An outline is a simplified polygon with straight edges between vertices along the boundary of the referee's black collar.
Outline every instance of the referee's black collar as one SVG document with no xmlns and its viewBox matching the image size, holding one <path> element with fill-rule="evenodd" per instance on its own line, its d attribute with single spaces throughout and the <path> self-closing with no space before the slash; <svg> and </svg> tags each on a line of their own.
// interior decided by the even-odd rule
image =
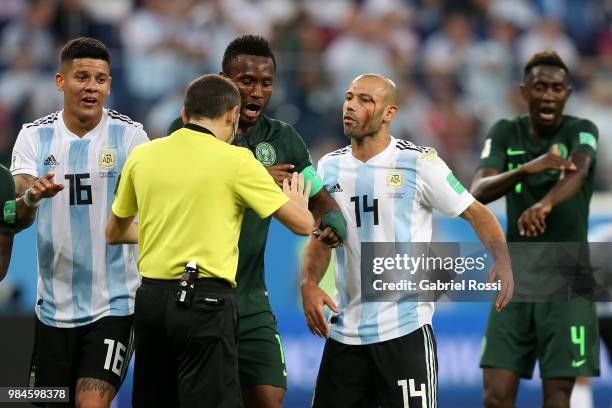
<svg viewBox="0 0 612 408">
<path fill-rule="evenodd" d="M 194 131 L 211 135 L 216 138 L 215 134 L 213 132 L 206 128 L 202 126 L 196 124 L 190 123 L 188 123 L 183 125 L 183 127 Z"/>
</svg>

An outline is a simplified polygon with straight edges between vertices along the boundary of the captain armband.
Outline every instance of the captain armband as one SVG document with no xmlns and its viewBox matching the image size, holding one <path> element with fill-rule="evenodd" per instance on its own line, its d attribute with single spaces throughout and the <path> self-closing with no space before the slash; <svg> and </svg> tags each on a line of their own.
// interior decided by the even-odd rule
<svg viewBox="0 0 612 408">
<path fill-rule="evenodd" d="M 323 182 L 315 170 L 312 166 L 307 166 L 301 173 L 304 177 L 304 181 L 305 185 L 308 181 L 311 181 L 311 189 L 309 197 L 312 197 L 318 193 L 323 187 Z"/>
</svg>

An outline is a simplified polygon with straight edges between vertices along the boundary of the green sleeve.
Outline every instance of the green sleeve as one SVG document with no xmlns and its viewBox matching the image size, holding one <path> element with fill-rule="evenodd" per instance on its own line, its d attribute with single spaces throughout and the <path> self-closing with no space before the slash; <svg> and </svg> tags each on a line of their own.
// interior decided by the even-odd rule
<svg viewBox="0 0 612 408">
<path fill-rule="evenodd" d="M 183 127 L 183 123 L 181 117 L 179 117 L 177 118 L 171 122 L 167 131 L 167 135 L 169 135 L 176 131 L 177 130 Z"/>
<path fill-rule="evenodd" d="M 578 152 L 584 153 L 595 159 L 596 155 L 599 135 L 597 126 L 592 122 L 588 120 L 580 120 L 574 129 L 572 129 L 570 137 L 570 149 L 569 155 Z"/>
<path fill-rule="evenodd" d="M 9 171 L 4 167 L 0 165 L 0 234 L 6 236 L 13 236 L 15 233 L 16 210 L 15 191 L 15 187 L 13 178 Z"/>
<path fill-rule="evenodd" d="M 504 171 L 506 163 L 506 155 L 504 149 L 506 136 L 510 130 L 509 122 L 506 120 L 500 120 L 491 128 L 487 136 L 482 151 L 478 168 L 494 168 L 500 172 Z"/>
</svg>

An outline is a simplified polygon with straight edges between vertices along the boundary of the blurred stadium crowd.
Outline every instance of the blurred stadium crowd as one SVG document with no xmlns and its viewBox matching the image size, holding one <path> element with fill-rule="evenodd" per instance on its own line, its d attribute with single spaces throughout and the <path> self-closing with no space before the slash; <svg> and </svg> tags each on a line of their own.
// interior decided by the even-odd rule
<svg viewBox="0 0 612 408">
<path fill-rule="evenodd" d="M 469 184 L 487 129 L 499 118 L 526 112 L 518 91 L 523 63 L 534 53 L 548 48 L 558 51 L 572 71 L 574 92 L 566 111 L 594 120 L 600 131 L 597 189 L 612 189 L 612 0 L 171 0 L 2 0 L 0 8 L 0 162 L 7 164 L 20 125 L 61 108 L 62 95 L 54 89 L 58 47 L 71 38 L 85 34 L 103 40 L 112 50 L 113 87 L 108 105 L 144 124 L 150 138 L 164 136 L 167 126 L 179 111 L 185 85 L 200 73 L 218 72 L 224 47 L 237 35 L 249 32 L 266 36 L 272 42 L 279 61 L 274 96 L 267 113 L 294 125 L 310 147 L 314 159 L 345 143 L 341 125 L 341 102 L 347 85 L 359 73 L 376 72 L 396 79 L 401 92 L 400 113 L 393 129 L 393 135 L 436 148 L 462 181 Z"/>
</svg>

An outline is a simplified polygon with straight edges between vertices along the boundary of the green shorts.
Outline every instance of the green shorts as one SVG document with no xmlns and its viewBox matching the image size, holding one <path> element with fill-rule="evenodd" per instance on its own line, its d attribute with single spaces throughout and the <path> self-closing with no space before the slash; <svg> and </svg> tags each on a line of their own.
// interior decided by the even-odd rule
<svg viewBox="0 0 612 408">
<path fill-rule="evenodd" d="M 599 376 L 599 328 L 594 303 L 586 300 L 577 300 L 569 302 L 511 303 L 499 313 L 492 307 L 490 312 L 486 331 L 482 346 L 481 367 L 491 367 L 509 370 L 517 373 L 524 378 L 532 378 L 535 361 L 539 360 L 541 378 L 557 378 L 585 376 Z"/>
<path fill-rule="evenodd" d="M 284 353 L 280 337 L 277 329 L 275 315 L 267 311 L 239 318 L 238 362 L 241 387 L 246 388 L 258 385 L 270 385 L 287 389 L 287 376 Z"/>
</svg>

